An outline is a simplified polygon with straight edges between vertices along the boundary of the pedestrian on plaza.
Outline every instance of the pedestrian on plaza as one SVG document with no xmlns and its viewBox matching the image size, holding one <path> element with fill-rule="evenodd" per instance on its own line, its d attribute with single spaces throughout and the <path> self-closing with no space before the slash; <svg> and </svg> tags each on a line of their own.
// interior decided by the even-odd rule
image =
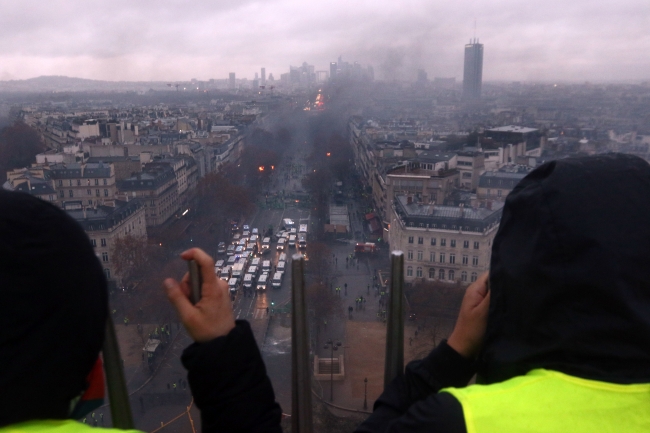
<svg viewBox="0 0 650 433">
<path fill-rule="evenodd" d="M 417 337 L 419 332 L 418 329 L 416 329 L 414 334 L 415 336 L 416 337 Z"/>
</svg>

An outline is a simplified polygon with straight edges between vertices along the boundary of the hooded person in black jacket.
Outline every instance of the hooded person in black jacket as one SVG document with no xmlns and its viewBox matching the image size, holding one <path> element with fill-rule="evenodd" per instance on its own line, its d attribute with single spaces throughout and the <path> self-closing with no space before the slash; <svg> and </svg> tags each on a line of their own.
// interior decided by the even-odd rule
<svg viewBox="0 0 650 433">
<path fill-rule="evenodd" d="M 357 432 L 436 432 L 529 431 L 540 432 L 567 431 L 650 431 L 650 165 L 638 157 L 618 153 L 592 157 L 564 159 L 543 164 L 522 180 L 507 198 L 500 226 L 494 240 L 488 286 L 487 274 L 468 288 L 455 329 L 447 342 L 441 343 L 426 359 L 408 364 L 404 375 L 396 378 L 375 403 L 373 414 L 358 428 Z M 476 371 L 481 385 L 464 386 Z"/>
</svg>

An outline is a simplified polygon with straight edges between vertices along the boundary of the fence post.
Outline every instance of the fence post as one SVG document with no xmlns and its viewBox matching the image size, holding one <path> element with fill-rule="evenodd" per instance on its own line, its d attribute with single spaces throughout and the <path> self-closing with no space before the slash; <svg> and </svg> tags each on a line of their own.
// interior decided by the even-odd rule
<svg viewBox="0 0 650 433">
<path fill-rule="evenodd" d="M 292 355 L 292 432 L 312 433 L 312 411 L 311 388 L 311 377 L 307 329 L 307 312 L 305 294 L 304 265 L 304 257 L 300 254 L 293 254 L 292 259 Z"/>
<path fill-rule="evenodd" d="M 114 326 L 112 321 L 111 314 L 109 314 L 106 323 L 106 333 L 103 345 L 103 359 L 110 405 L 111 415 L 114 427 L 119 429 L 132 430 L 134 426 L 127 387 L 124 377 L 121 359 Z"/>
<path fill-rule="evenodd" d="M 397 376 L 403 372 L 404 366 L 404 325 L 403 302 L 404 297 L 403 293 L 404 277 L 404 256 L 403 251 L 393 251 L 391 254 L 391 284 L 388 297 L 387 320 L 387 330 L 385 363 L 384 384 L 384 389 Z"/>
</svg>

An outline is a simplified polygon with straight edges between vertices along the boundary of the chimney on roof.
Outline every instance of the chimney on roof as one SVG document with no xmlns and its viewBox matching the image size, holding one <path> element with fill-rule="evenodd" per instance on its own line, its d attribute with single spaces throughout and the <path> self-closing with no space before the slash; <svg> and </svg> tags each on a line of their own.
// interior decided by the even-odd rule
<svg viewBox="0 0 650 433">
<path fill-rule="evenodd" d="M 408 205 L 412 204 L 413 200 L 413 197 L 410 195 L 408 195 L 407 198 L 407 205 Z"/>
</svg>

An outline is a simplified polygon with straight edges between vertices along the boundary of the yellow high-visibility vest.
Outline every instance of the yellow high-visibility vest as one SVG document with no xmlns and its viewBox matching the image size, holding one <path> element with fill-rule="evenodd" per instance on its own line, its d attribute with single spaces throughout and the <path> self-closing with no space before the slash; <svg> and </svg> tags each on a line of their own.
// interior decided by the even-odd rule
<svg viewBox="0 0 650 433">
<path fill-rule="evenodd" d="M 627 433 L 650 432 L 650 384 L 637 384 L 623 385 L 584 379 L 545 369 L 536 369 L 523 376 L 519 376 L 500 383 L 485 385 L 473 385 L 463 388 L 447 388 L 440 391 L 452 394 L 462 404 L 467 433 L 492 433 L 515 432 L 546 433 L 564 432 L 579 433 L 608 432 L 623 432 Z"/>
<path fill-rule="evenodd" d="M 105 428 L 94 427 L 74 420 L 35 420 L 11 425 L 0 428 L 0 433 L 91 433 L 95 432 L 118 433 L 143 433 L 137 430 L 125 430 Z"/>
</svg>

